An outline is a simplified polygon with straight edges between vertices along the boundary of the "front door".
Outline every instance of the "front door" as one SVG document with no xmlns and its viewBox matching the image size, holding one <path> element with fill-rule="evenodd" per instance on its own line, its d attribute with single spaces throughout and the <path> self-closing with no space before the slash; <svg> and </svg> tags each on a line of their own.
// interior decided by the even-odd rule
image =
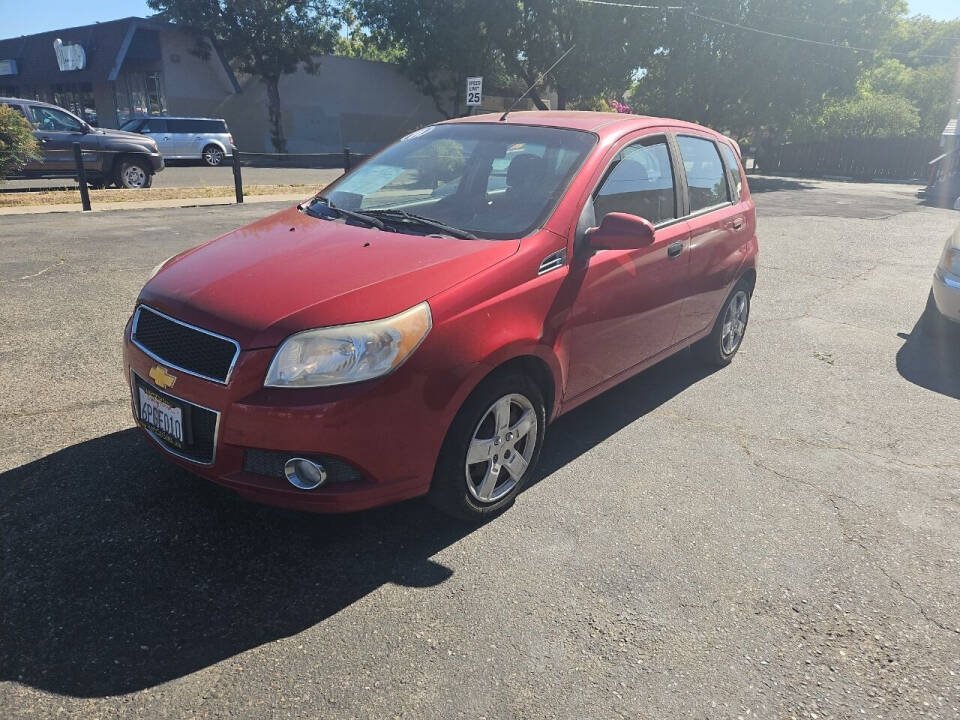
<svg viewBox="0 0 960 720">
<path fill-rule="evenodd" d="M 150 137 L 157 143 L 160 153 L 165 157 L 173 156 L 177 154 L 174 140 L 168 130 L 167 121 L 165 118 L 150 118 L 145 120 L 139 132 Z"/>
<path fill-rule="evenodd" d="M 43 158 L 41 164 L 28 166 L 26 170 L 40 170 L 46 173 L 68 176 L 76 174 L 76 167 L 73 151 L 73 143 L 80 142 L 85 169 L 92 170 L 98 168 L 98 152 L 99 146 L 96 133 L 86 131 L 86 127 L 83 122 L 66 112 L 56 108 L 28 104 L 27 109 L 31 121 L 35 129 L 35 135 L 39 143 Z"/>
<path fill-rule="evenodd" d="M 665 135 L 655 135 L 628 142 L 615 153 L 603 178 L 587 202 L 585 213 L 594 215 L 589 224 L 597 225 L 607 213 L 620 212 L 644 217 L 657 227 L 654 242 L 646 247 L 630 250 L 592 250 L 583 243 L 575 249 L 569 280 L 577 289 L 564 332 L 568 358 L 568 369 L 565 396 L 567 401 L 628 370 L 670 347 L 675 334 L 689 265 L 689 229 L 687 223 L 677 219 L 679 208 L 672 153 Z"/>
</svg>

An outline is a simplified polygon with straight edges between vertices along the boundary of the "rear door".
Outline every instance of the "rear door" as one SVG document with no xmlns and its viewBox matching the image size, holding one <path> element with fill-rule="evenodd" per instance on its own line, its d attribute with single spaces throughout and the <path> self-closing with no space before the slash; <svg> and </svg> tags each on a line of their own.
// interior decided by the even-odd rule
<svg viewBox="0 0 960 720">
<path fill-rule="evenodd" d="M 735 269 L 731 263 L 742 243 L 742 234 L 746 224 L 743 208 L 734 199 L 735 188 L 731 188 L 730 176 L 722 159 L 718 142 L 708 134 L 685 130 L 675 136 L 688 191 L 687 219 L 690 229 L 690 272 L 686 292 L 677 327 L 676 341 L 680 342 L 711 326 L 716 318 Z"/>
<path fill-rule="evenodd" d="M 190 120 L 186 119 L 167 119 L 167 127 L 170 140 L 171 153 L 171 157 L 184 157 L 188 154 L 189 150 L 191 130 Z"/>
<path fill-rule="evenodd" d="M 608 167 L 586 204 L 581 225 L 598 225 L 606 213 L 621 212 L 646 218 L 657 228 L 653 244 L 633 250 L 593 250 L 576 240 L 569 281 L 576 284 L 577 292 L 564 333 L 569 359 L 565 397 L 567 401 L 627 371 L 670 347 L 675 334 L 689 262 L 687 224 L 680 219 L 673 149 L 665 133 L 652 130 L 623 142 L 610 159 Z"/>
</svg>

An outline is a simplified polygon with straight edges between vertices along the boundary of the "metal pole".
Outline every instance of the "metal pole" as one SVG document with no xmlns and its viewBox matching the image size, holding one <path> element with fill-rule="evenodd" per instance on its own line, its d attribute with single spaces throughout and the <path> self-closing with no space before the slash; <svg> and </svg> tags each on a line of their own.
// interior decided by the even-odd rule
<svg viewBox="0 0 960 720">
<path fill-rule="evenodd" d="M 344 170 L 348 172 L 351 168 L 351 153 L 349 147 L 344 147 L 343 152 Z"/>
<path fill-rule="evenodd" d="M 81 144 L 78 142 L 73 142 L 72 144 L 76 170 L 77 170 L 77 179 L 79 186 L 83 211 L 91 211 L 91 207 L 89 195 L 89 191 L 86 178 L 85 169 L 83 164 Z"/>
<path fill-rule="evenodd" d="M 239 205 L 243 203 L 243 194 L 242 179 L 240 161 L 238 148 L 234 145 L 231 149 L 233 174 L 234 178 L 235 192 L 236 201 Z"/>
</svg>

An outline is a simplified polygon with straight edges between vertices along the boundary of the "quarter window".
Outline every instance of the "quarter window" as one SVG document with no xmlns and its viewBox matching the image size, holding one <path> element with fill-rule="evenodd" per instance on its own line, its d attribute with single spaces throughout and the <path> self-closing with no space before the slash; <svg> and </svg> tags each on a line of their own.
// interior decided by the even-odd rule
<svg viewBox="0 0 960 720">
<path fill-rule="evenodd" d="M 673 174 L 669 151 L 665 139 L 649 144 L 636 144 L 623 149 L 616 157 L 604 181 L 594 195 L 594 204 L 597 221 L 612 212 L 626 213 L 644 218 L 654 224 L 676 218 L 676 205 Z"/>
<path fill-rule="evenodd" d="M 692 213 L 724 203 L 728 201 L 727 186 L 723 164 L 713 141 L 690 136 L 678 136 L 677 140 L 686 173 L 690 204 L 690 212 Z"/>
</svg>

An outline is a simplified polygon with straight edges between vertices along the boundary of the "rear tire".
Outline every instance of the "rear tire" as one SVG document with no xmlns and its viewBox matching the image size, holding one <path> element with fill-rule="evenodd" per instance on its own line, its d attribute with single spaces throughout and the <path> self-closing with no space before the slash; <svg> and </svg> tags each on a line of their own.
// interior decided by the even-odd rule
<svg viewBox="0 0 960 720">
<path fill-rule="evenodd" d="M 201 157 L 204 163 L 208 166 L 215 167 L 221 165 L 224 159 L 225 154 L 219 146 L 211 144 L 204 147 L 202 151 Z"/>
<path fill-rule="evenodd" d="M 546 427 L 545 403 L 541 389 L 527 376 L 513 370 L 485 379 L 467 399 L 452 424 L 439 455 L 428 499 L 439 510 L 458 519 L 476 523 L 493 517 L 506 510 L 529 482 L 539 459 Z"/>
<path fill-rule="evenodd" d="M 740 347 L 745 334 L 749 317 L 752 288 L 746 279 L 741 278 L 728 295 L 716 320 L 710 335 L 695 344 L 694 351 L 705 364 L 717 367 L 723 367 L 730 364 Z"/>
</svg>

